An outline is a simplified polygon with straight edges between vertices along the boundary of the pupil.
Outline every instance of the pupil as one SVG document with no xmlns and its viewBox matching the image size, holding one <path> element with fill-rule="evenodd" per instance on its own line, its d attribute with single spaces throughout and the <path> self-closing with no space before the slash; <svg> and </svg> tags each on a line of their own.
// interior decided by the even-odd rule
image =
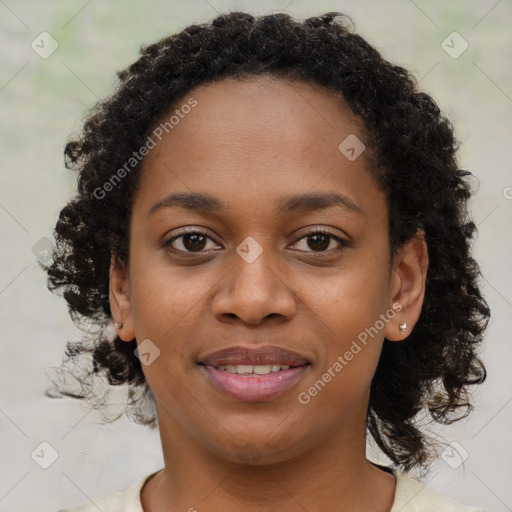
<svg viewBox="0 0 512 512">
<path fill-rule="evenodd" d="M 205 242 L 205 238 L 203 235 L 197 234 L 189 234 L 185 235 L 183 243 L 187 250 L 194 250 L 194 248 L 197 250 L 202 250 Z M 198 246 L 197 243 L 199 240 L 199 245 L 201 244 L 201 240 L 199 239 L 202 239 L 203 246 Z M 192 242 L 191 244 L 187 243 L 191 241 Z"/>
<path fill-rule="evenodd" d="M 329 245 L 329 236 L 327 235 L 321 234 L 318 234 L 314 235 L 310 236 L 312 237 L 308 237 L 308 246 L 311 250 L 316 248 L 312 247 L 310 241 L 313 240 L 316 244 L 320 243 L 321 248 L 317 246 L 316 249 L 325 250 Z M 323 239 L 323 243 L 318 239 Z"/>
</svg>

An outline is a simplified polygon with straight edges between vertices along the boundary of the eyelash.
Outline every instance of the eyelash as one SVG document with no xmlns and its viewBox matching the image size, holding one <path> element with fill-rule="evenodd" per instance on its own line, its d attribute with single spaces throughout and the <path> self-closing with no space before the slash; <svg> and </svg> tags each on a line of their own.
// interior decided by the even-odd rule
<svg viewBox="0 0 512 512">
<path fill-rule="evenodd" d="M 184 232 L 173 237 L 164 243 L 164 247 L 169 247 L 172 251 L 182 255 L 184 254 L 189 255 L 197 255 L 206 254 L 201 251 L 184 251 L 171 247 L 171 243 L 187 235 L 191 235 L 195 234 L 203 236 L 212 240 L 207 233 L 193 228 L 192 230 Z M 323 228 L 318 228 L 301 236 L 294 244 L 294 245 L 300 241 L 311 237 L 318 234 L 327 236 L 339 243 L 340 247 L 333 252 L 339 252 L 345 248 L 350 247 L 350 243 Z M 327 254 L 332 255 L 333 249 L 323 251 L 302 251 L 315 256 L 321 256 Z"/>
</svg>

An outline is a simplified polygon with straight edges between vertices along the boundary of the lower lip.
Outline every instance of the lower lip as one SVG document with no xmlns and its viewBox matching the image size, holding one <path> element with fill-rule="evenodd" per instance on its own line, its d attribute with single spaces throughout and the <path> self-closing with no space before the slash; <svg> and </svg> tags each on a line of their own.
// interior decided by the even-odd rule
<svg viewBox="0 0 512 512">
<path fill-rule="evenodd" d="M 220 370 L 211 366 L 201 365 L 201 366 L 217 389 L 233 399 L 251 402 L 262 401 L 268 400 L 282 393 L 290 388 L 298 381 L 308 365 L 291 368 L 287 370 L 281 370 L 264 375 L 244 375 L 232 374 L 224 370 Z"/>
</svg>

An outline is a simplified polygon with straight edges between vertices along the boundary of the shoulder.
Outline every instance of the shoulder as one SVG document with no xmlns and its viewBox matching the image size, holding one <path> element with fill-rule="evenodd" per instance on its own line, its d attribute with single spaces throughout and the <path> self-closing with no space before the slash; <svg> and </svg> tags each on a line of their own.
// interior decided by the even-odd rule
<svg viewBox="0 0 512 512">
<path fill-rule="evenodd" d="M 140 491 L 148 479 L 156 473 L 146 476 L 142 479 L 136 482 L 124 491 L 117 492 L 94 499 L 88 502 L 76 507 L 61 509 L 55 512 L 98 512 L 99 509 L 103 512 L 118 512 L 121 510 L 124 512 L 144 512 L 142 508 L 140 497 Z"/>
<path fill-rule="evenodd" d="M 429 512 L 434 509 L 438 512 L 485 512 L 484 510 L 466 506 L 430 490 L 422 483 L 406 475 L 402 475 L 393 470 L 397 480 L 394 502 L 390 512 Z M 125 491 L 115 493 L 95 499 L 77 507 L 62 509 L 56 512 L 95 512 L 99 509 L 103 512 L 118 512 L 122 510 L 126 512 L 143 512 L 140 497 L 140 492 L 144 484 L 156 473 L 152 473 L 135 483 Z"/>
<path fill-rule="evenodd" d="M 394 472 L 397 479 L 395 498 L 391 512 L 429 512 L 434 509 L 437 512 L 485 512 L 485 510 L 463 505 L 447 497 L 441 495 L 427 488 L 425 484 L 418 481 L 406 475 L 402 475 Z"/>
</svg>

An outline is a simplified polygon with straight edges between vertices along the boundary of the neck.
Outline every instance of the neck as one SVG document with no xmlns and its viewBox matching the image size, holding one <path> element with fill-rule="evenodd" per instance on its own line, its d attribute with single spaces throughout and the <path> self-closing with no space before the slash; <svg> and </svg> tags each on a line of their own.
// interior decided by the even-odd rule
<svg viewBox="0 0 512 512">
<path fill-rule="evenodd" d="M 343 512 L 347 511 L 388 512 L 392 506 L 395 487 L 395 477 L 375 467 L 365 457 L 365 435 L 364 422 L 354 426 L 356 415 L 308 451 L 281 461 L 266 463 L 256 460 L 252 465 L 229 461 L 215 453 L 177 425 L 162 407 L 158 406 L 159 425 L 165 464 L 164 469 L 148 481 L 141 494 L 142 505 L 145 512 L 156 512 L 172 510 L 223 511 L 227 512 L 243 510 L 249 512 L 265 510 L 269 512 L 296 511 L 330 511 Z"/>
</svg>

